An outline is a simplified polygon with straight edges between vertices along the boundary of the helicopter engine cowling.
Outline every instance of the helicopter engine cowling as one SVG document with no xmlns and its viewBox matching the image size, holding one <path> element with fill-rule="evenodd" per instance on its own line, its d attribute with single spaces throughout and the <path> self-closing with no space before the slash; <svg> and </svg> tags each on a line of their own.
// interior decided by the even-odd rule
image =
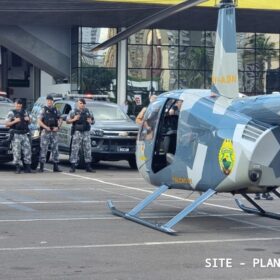
<svg viewBox="0 0 280 280">
<path fill-rule="evenodd" d="M 230 183 L 226 180 L 219 185 L 216 189 L 218 191 L 232 191 L 236 193 L 241 192 L 246 192 L 250 193 L 259 192 L 264 192 L 275 187 L 280 185 L 280 126 L 269 127 L 263 126 L 260 123 L 250 122 L 241 130 L 241 135 L 237 136 L 234 142 L 236 146 L 237 141 L 242 145 L 240 159 L 235 160 L 239 166 L 236 166 L 236 171 L 238 175 L 237 185 Z M 243 173 L 247 173 L 247 177 L 245 181 L 241 182 L 245 174 Z M 226 179 L 229 179 L 233 176 L 230 176 Z M 239 136 L 239 141 L 236 140 Z"/>
</svg>

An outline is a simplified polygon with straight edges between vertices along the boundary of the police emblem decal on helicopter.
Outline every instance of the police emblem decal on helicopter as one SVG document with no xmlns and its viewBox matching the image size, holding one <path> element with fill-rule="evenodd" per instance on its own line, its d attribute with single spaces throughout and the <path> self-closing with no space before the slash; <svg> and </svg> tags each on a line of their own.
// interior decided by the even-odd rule
<svg viewBox="0 0 280 280">
<path fill-rule="evenodd" d="M 233 147 L 232 140 L 228 139 L 225 139 L 220 149 L 218 157 L 219 161 L 219 164 L 221 169 L 225 175 L 229 175 L 231 172 L 234 166 L 235 160 L 235 153 Z"/>
</svg>

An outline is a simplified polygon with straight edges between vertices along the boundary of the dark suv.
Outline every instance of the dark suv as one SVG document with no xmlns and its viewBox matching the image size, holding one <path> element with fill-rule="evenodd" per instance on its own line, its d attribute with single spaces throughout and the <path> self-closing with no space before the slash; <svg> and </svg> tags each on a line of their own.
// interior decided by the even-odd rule
<svg viewBox="0 0 280 280">
<path fill-rule="evenodd" d="M 13 105 L 12 101 L 6 98 L 0 97 L 0 162 L 9 162 L 13 160 L 13 157 L 11 145 L 11 139 L 12 137 L 11 130 L 5 126 L 5 120 L 7 115 L 10 110 L 14 109 L 14 105 Z M 36 169 L 38 165 L 39 159 L 40 146 L 39 131 L 32 125 L 29 126 L 30 130 L 30 137 L 32 145 L 32 160 L 31 167 L 32 169 Z"/>
</svg>

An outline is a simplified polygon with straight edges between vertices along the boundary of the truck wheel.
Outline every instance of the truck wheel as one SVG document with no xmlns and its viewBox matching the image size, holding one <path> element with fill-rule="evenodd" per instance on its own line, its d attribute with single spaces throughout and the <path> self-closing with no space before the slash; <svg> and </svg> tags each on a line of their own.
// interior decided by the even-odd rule
<svg viewBox="0 0 280 280">
<path fill-rule="evenodd" d="M 137 169 L 136 159 L 137 158 L 133 157 L 128 160 L 129 166 L 133 169 Z"/>
</svg>

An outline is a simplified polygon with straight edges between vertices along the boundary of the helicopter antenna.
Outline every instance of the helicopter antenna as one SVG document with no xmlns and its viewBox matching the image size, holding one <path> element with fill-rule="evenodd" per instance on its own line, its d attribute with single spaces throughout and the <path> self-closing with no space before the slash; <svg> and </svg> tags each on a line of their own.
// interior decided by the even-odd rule
<svg viewBox="0 0 280 280">
<path fill-rule="evenodd" d="M 103 50 L 117 43 L 122 40 L 127 38 L 131 35 L 137 32 L 142 29 L 144 29 L 161 20 L 172 15 L 192 7 L 204 2 L 209 1 L 207 0 L 189 0 L 167 8 L 157 13 L 145 18 L 144 19 L 129 27 L 125 30 L 117 34 L 117 35 L 98 45 L 94 48 L 91 50 L 94 51 Z"/>
</svg>

